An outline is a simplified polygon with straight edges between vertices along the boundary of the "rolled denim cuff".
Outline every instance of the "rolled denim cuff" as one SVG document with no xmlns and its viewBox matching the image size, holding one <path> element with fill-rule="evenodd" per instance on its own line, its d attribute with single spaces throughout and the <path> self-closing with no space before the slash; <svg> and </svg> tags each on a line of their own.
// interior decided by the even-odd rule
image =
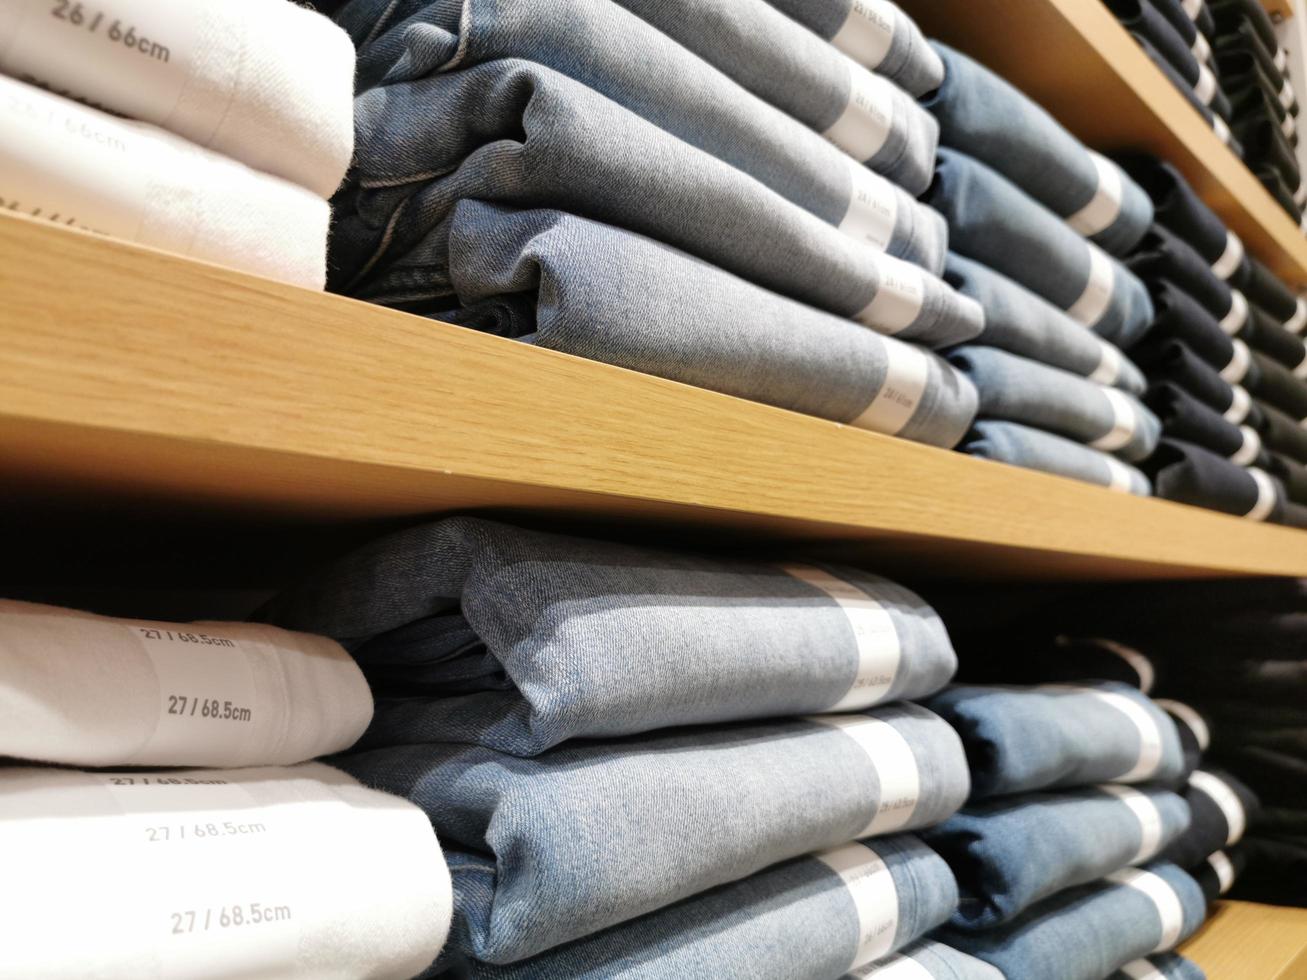
<svg viewBox="0 0 1307 980">
<path fill-rule="evenodd" d="M 1108 454 L 1054 434 L 1016 423 L 993 420 L 979 420 L 959 448 L 969 455 L 1048 473 L 1102 486 L 1118 491 L 1143 496 L 1151 495 L 1151 486 L 1144 474 L 1134 467 L 1121 462 Z"/>
</svg>

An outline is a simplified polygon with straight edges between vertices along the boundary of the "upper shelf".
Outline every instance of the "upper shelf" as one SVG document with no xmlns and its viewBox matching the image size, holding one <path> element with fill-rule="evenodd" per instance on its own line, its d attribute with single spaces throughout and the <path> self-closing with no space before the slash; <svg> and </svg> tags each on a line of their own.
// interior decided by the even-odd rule
<svg viewBox="0 0 1307 980">
<path fill-rule="evenodd" d="M 1293 16 L 1293 6 L 1291 0 L 1262 0 L 1262 4 L 1265 9 L 1275 17 L 1282 19 L 1286 19 Z"/>
<path fill-rule="evenodd" d="M 1101 578 L 1237 574 L 1307 575 L 1307 535 L 1160 501 L 1132 498 L 1076 482 L 981 461 L 333 296 L 320 294 L 22 218 L 0 216 L 0 487 L 22 501 L 128 502 L 139 508 L 177 505 L 303 522 L 409 518 L 452 510 L 560 517 L 582 512 L 599 522 L 707 530 L 759 546 L 782 539 L 890 569 L 926 569 L 931 575 Z"/>
<path fill-rule="evenodd" d="M 1086 143 L 1100 150 L 1136 149 L 1149 151 L 1173 163 L 1254 254 L 1295 287 L 1307 286 L 1307 240 L 1298 226 L 1137 45 L 1099 0 L 989 0 L 983 3 L 939 3 L 934 0 L 901 0 L 901 4 L 930 34 L 976 58 L 1029 94 Z"/>
</svg>

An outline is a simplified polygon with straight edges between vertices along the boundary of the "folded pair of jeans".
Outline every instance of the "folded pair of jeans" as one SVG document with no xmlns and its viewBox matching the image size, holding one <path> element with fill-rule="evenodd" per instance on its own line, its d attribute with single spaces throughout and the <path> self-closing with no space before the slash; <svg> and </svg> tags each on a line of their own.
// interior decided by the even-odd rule
<svg viewBox="0 0 1307 980">
<path fill-rule="evenodd" d="M 1156 496 L 1177 502 L 1219 511 L 1251 520 L 1277 522 L 1282 515 L 1287 496 L 1281 483 L 1264 470 L 1243 467 L 1196 445 L 1176 439 L 1163 438 L 1152 456 L 1141 467 L 1151 478 Z"/>
<path fill-rule="evenodd" d="M 948 360 L 974 384 L 979 396 L 978 417 L 1021 423 L 1059 434 L 1135 463 L 1151 455 L 1161 431 L 1156 417 L 1130 394 L 997 349 L 969 345 L 949 351 Z"/>
<path fill-rule="evenodd" d="M 1005 627 L 1001 635 L 1009 642 L 998 643 L 996 631 L 955 632 L 955 641 L 960 652 L 959 682 L 969 684 L 1012 684 L 1069 683 L 1104 680 L 1127 684 L 1149 695 L 1154 688 L 1157 669 L 1152 659 L 1136 649 L 1109 638 L 1056 633 L 1037 627 L 1022 636 Z"/>
<path fill-rule="evenodd" d="M 1242 329 L 1249 317 L 1248 303 L 1245 296 L 1216 275 L 1189 243 L 1163 225 L 1154 224 L 1133 253 L 1126 260 L 1127 267 L 1150 285 L 1162 280 L 1167 280 L 1196 300 L 1216 319 L 1227 334 L 1234 335 Z"/>
<path fill-rule="evenodd" d="M 448 229 L 448 271 L 462 309 L 445 311 L 417 306 L 413 310 L 500 335 L 518 337 L 535 346 L 580 356 L 883 433 L 950 448 L 962 438 L 977 409 L 975 388 L 945 361 L 930 352 L 766 290 L 706 262 L 644 236 L 559 211 L 516 211 L 476 201 L 461 201 L 453 210 Z"/>
<path fill-rule="evenodd" d="M 1292 332 L 1299 334 L 1307 323 L 1307 303 L 1300 299 L 1284 284 L 1282 280 L 1263 263 L 1254 257 L 1250 257 L 1250 274 L 1244 289 L 1248 299 L 1272 315 L 1276 321 Z"/>
<path fill-rule="evenodd" d="M 1074 887 L 1044 900 L 1004 926 L 984 931 L 944 930 L 937 938 L 993 965 L 1009 978 L 1057 978 L 1061 980 L 1098 980 L 1143 957 L 1170 950 L 1197 930 L 1206 916 L 1206 904 L 1197 883 L 1182 870 L 1167 862 L 1154 862 L 1139 868 L 1125 868 L 1093 883 Z"/>
<path fill-rule="evenodd" d="M 1223 378 L 1212 365 L 1192 351 L 1183 341 L 1164 340 L 1137 349 L 1134 354 L 1152 382 L 1157 383 L 1168 382 L 1182 389 L 1217 412 L 1227 421 L 1236 425 L 1247 424 L 1262 431 L 1261 406 L 1254 402 L 1246 389 Z"/>
<path fill-rule="evenodd" d="M 1124 255 L 1137 245 L 1153 220 L 1152 203 L 1142 189 L 1113 162 L 1087 149 L 1040 106 L 998 75 L 952 48 L 937 43 L 933 45 L 946 66 L 943 86 L 922 102 L 940 121 L 942 144 L 972 156 L 1006 176 L 1016 186 L 1112 254 Z"/>
<path fill-rule="evenodd" d="M 941 148 L 936 179 L 926 198 L 949 222 L 951 249 L 1005 274 L 1040 295 L 1112 343 L 1128 349 L 1146 332 L 1154 314 L 1145 287 L 1125 266 L 1071 229 L 1068 224 L 996 171 L 962 152 Z"/>
<path fill-rule="evenodd" d="M 1162 434 L 1168 438 L 1189 442 L 1202 447 L 1239 466 L 1255 466 L 1266 470 L 1272 463 L 1264 448 L 1257 430 L 1247 425 L 1236 426 L 1207 405 L 1174 383 L 1162 382 L 1151 387 L 1143 402 L 1161 420 Z"/>
<path fill-rule="evenodd" d="M 861 714 L 674 731 L 605 742 L 572 743 L 533 759 L 512 758 L 485 748 L 453 745 L 404 746 L 336 757 L 334 762 L 367 784 L 408 798 L 425 810 L 447 846 L 461 853 L 450 861 L 457 900 L 451 943 L 474 960 L 511 963 L 658 909 L 714 887 L 749 876 L 776 862 L 861 839 L 935 824 L 958 809 L 969 789 L 965 756 L 955 733 L 941 718 L 915 705 L 900 704 Z"/>
<path fill-rule="evenodd" d="M 1247 390 L 1261 401 L 1280 409 L 1291 417 L 1300 421 L 1307 420 L 1307 381 L 1280 363 L 1258 352 L 1251 352 L 1251 367 L 1246 384 Z"/>
<path fill-rule="evenodd" d="M 946 260 L 944 279 L 958 292 L 977 301 L 984 310 L 984 330 L 975 340 L 978 345 L 994 347 L 1116 387 L 1137 395 L 1144 391 L 1144 375 L 1117 347 L 1099 338 L 1046 300 L 1008 277 L 966 257 L 950 251 Z"/>
<path fill-rule="evenodd" d="M 958 448 L 966 454 L 1099 485 L 1116 491 L 1145 496 L 1152 494 L 1149 482 L 1142 472 L 1109 454 L 1064 437 L 1018 423 L 987 419 L 977 421 Z"/>
<path fill-rule="evenodd" d="M 756 717 L 857 709 L 900 698 L 918 698 L 943 688 L 957 667 L 943 622 L 919 596 L 878 576 L 844 567 L 738 561 L 530 531 L 474 518 L 457 517 L 391 534 L 310 575 L 258 612 L 266 622 L 308 625 L 339 639 L 354 653 L 382 697 L 365 745 L 467 740 L 521 755 L 535 754 L 570 738 L 610 737 L 675 726 Z"/>
<path fill-rule="evenodd" d="M 1307 503 L 1307 465 L 1281 455 L 1276 454 L 1271 456 L 1269 463 L 1269 472 L 1281 480 L 1285 487 L 1288 498 L 1292 502 L 1302 504 Z"/>
<path fill-rule="evenodd" d="M 927 43 L 918 26 L 898 5 L 887 0 L 769 0 L 770 4 L 826 40 L 855 61 L 892 80 L 911 95 L 919 97 L 936 88 L 943 81 L 944 69 L 938 57 Z"/>
<path fill-rule="evenodd" d="M 429 966 L 444 942 L 451 920 L 451 882 L 441 848 L 424 813 L 406 801 L 367 789 L 326 764 L 310 763 L 288 768 L 93 772 L 12 766 L 0 768 L 0 845 L 6 856 L 6 882 L 0 901 L 6 926 L 4 973 L 31 978 L 94 977 L 127 980 L 153 975 L 310 976 L 314 977 L 413 976 Z M 75 889 L 49 869 L 67 862 L 85 876 Z M 124 881 L 132 882 L 137 898 L 124 901 Z M 51 919 L 52 907 L 64 908 L 71 920 Z M 76 941 L 69 941 L 70 923 L 75 923 Z"/>
<path fill-rule="evenodd" d="M 1038 902 L 1067 888 L 1087 884 L 1122 868 L 1150 861 L 1190 828 L 1190 815 L 1184 799 L 1169 791 L 1147 787 L 1136 788 L 1108 784 L 1099 787 L 1053 793 L 1031 793 L 969 805 L 939 826 L 923 831 L 923 839 L 947 861 L 958 881 L 961 902 L 950 923 L 959 929 L 984 930 L 1005 924 Z"/>
<path fill-rule="evenodd" d="M 1148 0 L 1108 0 L 1107 5 L 1117 19 L 1127 30 L 1144 38 L 1178 76 L 1180 80 L 1197 98 L 1200 103 L 1228 121 L 1231 117 L 1231 108 L 1211 68 L 1198 58 L 1180 31 L 1173 26 L 1167 17 Z"/>
<path fill-rule="evenodd" d="M 1198 883 L 1209 905 L 1213 904 L 1229 892 L 1246 867 L 1247 859 L 1243 844 L 1231 848 L 1215 851 L 1197 865 L 1186 870 Z"/>
<path fill-rule="evenodd" d="M 120 619 L 46 605 L 0 600 L 0 756 L 72 766 L 243 766 L 288 765 L 347 748 L 361 736 L 372 716 L 372 697 L 360 669 L 341 646 L 328 638 L 256 624 L 233 622 L 170 623 Z"/>
<path fill-rule="evenodd" d="M 1236 335 L 1253 349 L 1265 354 L 1294 372 L 1295 376 L 1302 377 L 1307 371 L 1303 364 L 1307 362 L 1307 344 L 1302 337 L 1285 328 L 1259 306 L 1251 305 L 1249 310 L 1250 314 L 1243 328 Z"/>
<path fill-rule="evenodd" d="M 1307 462 L 1307 429 L 1283 412 L 1269 405 L 1259 404 L 1259 418 L 1253 423 L 1261 435 L 1265 445 L 1270 449 L 1300 463 Z"/>
<path fill-rule="evenodd" d="M 654 237 L 775 291 L 888 332 L 940 347 L 980 332 L 981 310 L 928 272 L 851 237 L 728 163 L 675 137 L 582 84 L 542 65 L 507 59 L 366 92 L 357 100 L 359 136 L 354 185 L 338 197 L 332 259 L 338 287 L 383 303 L 419 302 L 451 292 L 443 261 L 449 214 L 460 199 L 475 198 L 506 205 L 557 208 Z M 927 228 L 910 228 L 889 250 L 940 268 L 944 254 L 942 224 L 937 214 Z M 867 170 L 851 162 L 844 179 Z"/>
<path fill-rule="evenodd" d="M 1212 129 L 1219 139 L 1237 156 L 1243 157 L 1243 148 L 1227 123 L 1227 117 L 1231 112 L 1227 98 L 1218 101 L 1218 96 L 1222 96 L 1217 86 L 1206 87 L 1201 93 L 1188 83 L 1181 72 L 1158 50 L 1145 34 L 1136 29 L 1130 31 L 1130 35 L 1146 56 Z M 1204 101 L 1204 97 L 1210 97 L 1211 101 Z M 1208 78 L 1215 78 L 1209 71 Z"/>
<path fill-rule="evenodd" d="M 1240 842 L 1250 822 L 1255 821 L 1259 803 L 1256 794 L 1233 774 L 1218 769 L 1206 767 L 1191 773 L 1183 796 L 1193 816 L 1188 829 L 1166 848 L 1163 858 L 1184 867 L 1196 867 L 1212 853 Z"/>
<path fill-rule="evenodd" d="M 1154 311 L 1154 320 L 1149 332 L 1138 351 L 1138 357 L 1147 358 L 1146 350 L 1173 340 L 1180 341 L 1214 367 L 1226 381 L 1232 384 L 1243 383 L 1252 367 L 1250 351 L 1243 342 L 1232 338 L 1200 303 L 1183 290 L 1162 279 L 1148 284 Z"/>
<path fill-rule="evenodd" d="M 881 963 L 901 960 L 955 962 L 962 954 L 937 952 L 933 942 L 913 940 L 943 922 L 957 897 L 950 870 L 937 855 L 911 836 L 900 836 L 847 844 L 774 866 L 523 961 L 498 966 L 452 952 L 440 962 L 450 971 L 439 975 L 464 980 L 523 980 L 543 978 L 601 980 L 618 975 L 645 980 L 684 980 L 696 977 L 754 977 L 772 980 L 828 980 L 853 963 L 852 976 L 876 976 L 877 966 L 861 966 L 869 956 L 877 956 Z M 986 974 L 977 974 L 973 980 L 990 980 Z"/>
<path fill-rule="evenodd" d="M 1042 789 L 1076 787 L 1108 782 L 1173 784 L 1182 776 L 1184 761 L 1178 735 L 1173 721 L 1136 687 L 1101 681 L 1093 684 L 1016 687 L 956 685 L 922 702 L 956 728 L 967 751 L 972 773 L 972 802 Z"/>
</svg>

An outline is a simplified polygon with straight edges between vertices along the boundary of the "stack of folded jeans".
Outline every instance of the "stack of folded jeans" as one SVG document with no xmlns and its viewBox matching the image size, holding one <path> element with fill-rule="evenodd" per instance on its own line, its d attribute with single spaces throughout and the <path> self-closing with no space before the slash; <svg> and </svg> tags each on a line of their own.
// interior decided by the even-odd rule
<svg viewBox="0 0 1307 980">
<path fill-rule="evenodd" d="M 1157 222 L 1126 262 L 1148 286 L 1156 316 L 1148 337 L 1130 352 L 1148 375 L 1149 389 L 1143 400 L 1161 421 L 1162 438 L 1154 455 L 1143 464 L 1158 496 L 1254 519 L 1307 526 L 1307 442 L 1299 421 L 1307 418 L 1307 352 L 1302 334 L 1307 325 L 1307 307 L 1266 266 L 1245 252 L 1241 242 L 1197 196 L 1173 166 L 1142 155 L 1122 160 L 1127 170 L 1152 197 Z"/>
<path fill-rule="evenodd" d="M 931 350 L 969 341 L 982 330 L 982 310 L 940 280 L 949 236 L 942 216 L 918 200 L 933 175 L 939 126 L 895 80 L 916 90 L 938 83 L 938 59 L 904 15 L 889 3 L 804 5 L 803 15 L 830 29 L 834 44 L 763 0 L 461 0 L 457 2 L 352 0 L 336 16 L 358 45 L 356 165 L 338 199 L 332 246 L 332 289 L 556 350 L 889 434 L 951 448 L 975 417 L 976 395 L 970 383 Z"/>
<path fill-rule="evenodd" d="M 957 885 L 943 860 L 911 833 L 951 817 L 969 793 L 967 762 L 956 732 L 936 714 L 905 700 L 933 695 L 951 678 L 957 661 L 942 622 L 918 596 L 886 580 L 853 569 L 723 560 L 535 532 L 471 518 L 453 518 L 393 534 L 321 570 L 264 606 L 259 618 L 333 635 L 355 655 L 376 694 L 376 716 L 355 750 L 331 760 L 366 784 L 405 796 L 424 809 L 448 848 L 455 898 L 450 947 L 438 965 L 478 977 L 747 976 L 831 979 L 897 954 L 946 921 L 957 905 Z"/>
<path fill-rule="evenodd" d="M 935 181 L 927 198 L 949 220 L 951 247 L 944 273 L 949 283 L 984 308 L 984 330 L 971 344 L 956 348 L 947 356 L 979 390 L 979 419 L 962 448 L 969 453 L 1143 495 L 1149 492 L 1148 480 L 1132 465 L 1150 455 L 1159 436 L 1157 420 L 1136 398 L 1144 392 L 1143 375 L 1120 351 L 1138 340 L 1152 320 L 1151 302 L 1141 282 L 1112 255 L 1125 253 L 1140 240 L 1153 218 L 1149 198 L 1114 164 L 1088 150 L 1036 104 L 999 77 L 955 50 L 934 45 L 944 70 L 942 84 L 922 101 L 939 121 L 941 148 Z"/>
<path fill-rule="evenodd" d="M 429 823 L 419 809 L 404 800 L 365 788 L 344 772 L 309 759 L 349 747 L 368 726 L 373 706 L 365 678 L 345 651 L 329 639 L 248 623 L 170 623 L 115 619 L 43 605 L 0 600 L 0 756 L 16 761 L 0 768 L 0 830 L 8 883 L 0 903 L 7 926 L 2 972 L 23 977 L 93 976 L 125 980 L 147 975 L 412 976 L 433 962 L 450 928 L 452 896 L 449 873 Z M 49 868 L 66 864 L 83 872 L 77 888 Z M 124 882 L 130 882 L 133 901 L 123 901 Z"/>
<path fill-rule="evenodd" d="M 349 39 L 325 17 L 286 0 L 197 0 L 164 8 L 152 0 L 120 0 L 110 12 L 76 4 L 15 0 L 0 10 L 0 87 L 4 100 L 4 124 L 0 129 L 0 206 L 10 211 L 125 239 L 315 289 L 325 285 L 330 198 L 344 177 L 353 149 L 351 90 L 356 58 Z"/>
</svg>

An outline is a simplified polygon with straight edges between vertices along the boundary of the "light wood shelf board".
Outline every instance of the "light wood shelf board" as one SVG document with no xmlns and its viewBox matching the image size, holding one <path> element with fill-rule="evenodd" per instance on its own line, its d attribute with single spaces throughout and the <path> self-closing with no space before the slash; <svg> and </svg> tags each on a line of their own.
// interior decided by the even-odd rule
<svg viewBox="0 0 1307 980">
<path fill-rule="evenodd" d="M 1241 161 L 1218 137 L 1098 0 L 989 0 L 983 3 L 939 3 L 935 0 L 903 0 L 903 6 L 929 34 L 972 56 L 1021 88 L 1089 145 L 1103 151 L 1144 149 L 1172 162 L 1253 253 L 1294 286 L 1307 286 L 1307 238 Z"/>
<path fill-rule="evenodd" d="M 1307 910 L 1226 900 L 1216 906 L 1212 916 L 1197 934 L 1186 943 L 1181 952 L 1203 968 L 1209 980 L 1303 980 L 1307 975 Z"/>
<path fill-rule="evenodd" d="M 1294 13 L 1293 5 L 1291 0 L 1262 0 L 1263 7 L 1275 18 L 1282 20 L 1292 17 Z"/>
<path fill-rule="evenodd" d="M 1129 498 L 1093 486 L 973 459 L 325 294 L 319 294 L 30 220 L 3 216 L 0 228 L 0 486 L 30 500 L 130 500 L 317 521 L 411 518 L 452 510 L 565 516 L 580 510 L 599 522 L 714 528 L 757 541 L 824 542 L 848 554 L 932 567 L 937 574 L 1103 578 L 1239 574 L 1307 574 L 1307 535 L 1160 501 Z"/>
</svg>

